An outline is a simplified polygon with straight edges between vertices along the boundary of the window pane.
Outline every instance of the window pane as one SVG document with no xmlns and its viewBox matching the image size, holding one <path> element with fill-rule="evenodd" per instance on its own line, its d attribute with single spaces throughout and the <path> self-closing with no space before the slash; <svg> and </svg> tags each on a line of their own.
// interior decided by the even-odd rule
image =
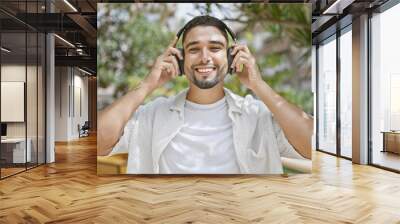
<svg viewBox="0 0 400 224">
<path fill-rule="evenodd" d="M 374 15 L 371 20 L 372 30 L 372 78 L 371 82 L 372 92 L 371 106 L 372 110 L 372 163 L 398 170 L 400 170 L 400 113 L 399 109 L 400 105 L 400 66 L 398 54 L 400 51 L 400 45 L 398 41 L 400 38 L 400 32 L 393 27 L 398 27 L 398 21 L 400 21 L 400 4 L 399 4 L 380 14 Z M 383 132 L 387 132 L 385 140 Z"/>
<path fill-rule="evenodd" d="M 27 139 L 30 143 L 31 150 L 30 156 L 31 158 L 27 164 L 28 168 L 32 167 L 37 165 L 37 71 L 37 59 L 37 32 L 28 32 L 27 34 L 28 42 L 27 40 L 28 46 L 27 76 L 27 82 L 26 80 L 27 88 L 27 100 L 26 98 L 27 106 Z"/>
<path fill-rule="evenodd" d="M 351 30 L 341 35 L 340 40 L 340 66 L 341 70 L 340 75 L 340 109 L 341 131 L 341 155 L 347 157 L 352 158 L 352 34 Z"/>
<path fill-rule="evenodd" d="M 336 41 L 334 36 L 333 40 L 319 47 L 318 52 L 319 65 L 318 68 L 318 83 L 319 103 L 318 107 L 319 111 L 319 123 L 318 121 L 319 129 L 319 140 L 318 145 L 319 149 L 327 152 L 336 153 Z"/>
<path fill-rule="evenodd" d="M 1 147 L 1 172 L 2 178 L 25 170 L 25 163 L 30 161 L 30 142 L 26 143 L 26 131 L 25 108 L 26 74 L 26 32 L 1 32 L 1 46 L 7 51 L 1 50 L 1 108 L 1 121 L 2 125 L 7 130 L 2 134 Z"/>
</svg>

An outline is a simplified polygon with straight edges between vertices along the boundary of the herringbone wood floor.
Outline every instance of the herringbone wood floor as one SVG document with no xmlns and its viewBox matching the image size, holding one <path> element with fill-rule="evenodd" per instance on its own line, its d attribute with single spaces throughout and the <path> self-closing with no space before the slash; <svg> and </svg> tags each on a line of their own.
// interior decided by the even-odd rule
<svg viewBox="0 0 400 224">
<path fill-rule="evenodd" d="M 0 223 L 178 223 L 373 223 L 400 223 L 400 175 L 368 166 L 353 165 L 348 161 L 320 153 L 314 153 L 314 173 L 289 176 L 178 176 L 123 176 L 97 177 L 96 172 L 96 141 L 93 136 L 80 141 L 57 145 L 56 163 L 40 167 L 4 180 L 0 181 Z"/>
</svg>

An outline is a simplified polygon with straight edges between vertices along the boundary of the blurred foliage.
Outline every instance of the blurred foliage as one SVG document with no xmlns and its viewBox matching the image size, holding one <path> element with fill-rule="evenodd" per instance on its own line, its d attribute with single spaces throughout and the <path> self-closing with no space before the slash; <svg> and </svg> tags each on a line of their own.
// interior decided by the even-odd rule
<svg viewBox="0 0 400 224">
<path fill-rule="evenodd" d="M 310 4 L 230 4 L 212 3 L 202 4 L 193 4 L 194 11 L 188 14 L 193 16 L 203 14 L 214 15 L 215 10 L 224 16 L 223 21 L 237 24 L 234 30 L 241 42 L 246 42 L 257 61 L 264 80 L 275 90 L 289 101 L 301 107 L 307 113 L 311 114 L 313 109 L 313 95 L 311 91 L 311 13 Z M 142 79 L 148 74 L 155 60 L 165 49 L 177 31 L 169 28 L 169 21 L 174 19 L 180 28 L 188 21 L 176 21 L 176 4 L 114 4 L 100 4 L 98 18 L 98 71 L 100 88 L 108 88 L 112 86 L 114 99 L 122 95 L 139 84 Z M 147 100 L 161 95 L 166 96 L 174 95 L 188 86 L 186 78 L 180 77 L 156 90 Z M 241 96 L 252 93 L 242 85 L 235 75 L 226 77 L 225 86 Z M 232 17 L 234 11 L 237 13 Z"/>
<path fill-rule="evenodd" d="M 107 4 L 106 10 L 104 11 L 105 15 L 99 17 L 99 21 L 98 44 L 99 48 L 97 57 L 99 74 L 99 87 L 106 88 L 112 85 L 116 88 L 112 97 L 117 98 L 124 94 L 133 87 L 137 86 L 140 82 L 150 71 L 155 59 L 162 53 L 173 37 L 173 33 L 168 31 L 164 25 L 162 20 L 166 20 L 161 13 L 158 18 L 155 17 L 152 22 L 148 17 L 149 12 L 138 10 L 135 5 L 127 4 Z M 181 86 L 184 80 L 174 80 L 176 87 Z M 158 91 L 159 95 L 163 95 L 164 91 Z"/>
</svg>

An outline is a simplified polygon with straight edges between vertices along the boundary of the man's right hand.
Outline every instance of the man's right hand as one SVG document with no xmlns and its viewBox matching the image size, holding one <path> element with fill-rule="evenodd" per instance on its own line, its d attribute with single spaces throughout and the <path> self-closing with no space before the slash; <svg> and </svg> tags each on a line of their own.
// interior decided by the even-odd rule
<svg viewBox="0 0 400 224">
<path fill-rule="evenodd" d="M 97 143 L 98 155 L 108 155 L 120 138 L 123 133 L 124 128 L 128 121 L 132 116 L 132 115 L 143 102 L 147 95 L 157 88 L 161 86 L 172 78 L 177 76 L 179 72 L 178 62 L 175 55 L 182 59 L 182 56 L 178 49 L 174 48 L 179 38 L 175 37 L 164 53 L 158 57 L 151 71 L 142 83 L 140 87 L 134 90 L 130 91 L 126 94 L 98 113 L 98 132 Z"/>
<path fill-rule="evenodd" d="M 144 83 L 149 87 L 150 91 L 160 87 L 173 78 L 179 75 L 179 68 L 177 58 L 176 60 L 175 55 L 182 59 L 183 59 L 181 52 L 177 49 L 175 47 L 178 40 L 178 36 L 177 38 L 176 35 L 174 39 L 162 55 L 157 58 L 155 63 L 153 66 L 151 71 L 147 77 L 145 78 Z"/>
</svg>

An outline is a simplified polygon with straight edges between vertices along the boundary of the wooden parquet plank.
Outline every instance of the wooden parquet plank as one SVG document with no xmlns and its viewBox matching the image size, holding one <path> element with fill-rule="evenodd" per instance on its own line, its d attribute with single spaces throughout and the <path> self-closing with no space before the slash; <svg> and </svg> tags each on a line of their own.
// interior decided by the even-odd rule
<svg viewBox="0 0 400 224">
<path fill-rule="evenodd" d="M 42 166 L 0 181 L 0 223 L 161 223 L 325 223 L 400 223 L 400 175 L 368 166 L 356 165 L 348 161 L 318 152 L 314 152 L 313 167 L 314 173 L 289 176 L 250 175 L 214 176 L 207 175 L 165 176 L 111 176 L 99 177 L 96 173 L 96 140 L 94 136 L 73 142 L 57 144 L 56 151 L 56 163 Z"/>
</svg>

